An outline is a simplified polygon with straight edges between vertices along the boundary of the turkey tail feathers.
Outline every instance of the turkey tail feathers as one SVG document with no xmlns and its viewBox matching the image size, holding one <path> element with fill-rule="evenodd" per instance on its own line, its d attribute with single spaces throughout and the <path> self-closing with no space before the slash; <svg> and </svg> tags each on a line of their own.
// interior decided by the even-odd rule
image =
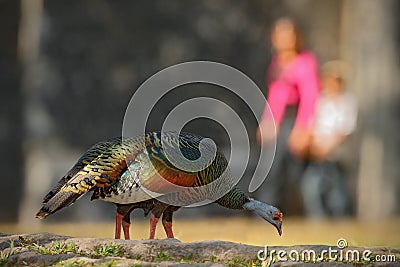
<svg viewBox="0 0 400 267">
<path fill-rule="evenodd" d="M 51 189 L 51 191 L 47 193 L 43 199 L 42 204 L 45 204 L 54 196 L 60 191 L 62 187 L 66 184 L 80 172 L 86 165 L 90 163 L 112 146 L 121 142 L 121 137 L 112 138 L 105 141 L 99 142 L 92 146 L 88 151 L 84 153 L 75 165 L 69 170 L 65 176 L 61 178 L 61 179 L 55 187 Z"/>
<path fill-rule="evenodd" d="M 37 218 L 42 219 L 43 219 L 59 210 L 72 204 L 79 198 L 83 195 L 81 194 L 72 192 L 58 191 L 56 194 L 45 203 L 43 205 L 39 211 L 36 215 Z"/>
<path fill-rule="evenodd" d="M 72 178 L 72 175 L 67 174 L 61 179 L 55 187 L 51 189 L 51 191 L 47 193 L 43 199 L 42 204 L 44 204 L 46 203 L 59 192 L 62 187 Z M 75 167 L 69 172 L 74 171 L 75 173 L 79 172 L 74 170 Z"/>
</svg>

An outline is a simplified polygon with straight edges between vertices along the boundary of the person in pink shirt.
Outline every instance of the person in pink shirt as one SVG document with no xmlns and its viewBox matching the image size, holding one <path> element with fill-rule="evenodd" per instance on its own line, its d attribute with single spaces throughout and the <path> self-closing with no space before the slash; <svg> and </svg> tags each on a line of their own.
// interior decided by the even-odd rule
<svg viewBox="0 0 400 267">
<path fill-rule="evenodd" d="M 306 159 L 308 155 L 315 112 L 316 104 L 319 94 L 318 64 L 316 58 L 312 52 L 303 49 L 303 41 L 297 25 L 289 18 L 281 18 L 274 24 L 271 34 L 271 41 L 275 52 L 266 74 L 268 89 L 267 101 L 271 109 L 276 128 L 277 140 L 277 148 L 268 183 L 262 190 L 263 200 L 273 201 L 282 207 L 282 193 L 288 186 L 288 181 L 293 181 L 293 176 L 301 177 L 304 165 L 300 159 Z M 257 134 L 258 141 L 261 142 L 262 137 L 264 141 L 271 142 L 275 136 L 275 132 L 271 125 L 268 107 L 266 107 L 261 119 Z"/>
<path fill-rule="evenodd" d="M 270 64 L 266 77 L 268 88 L 268 95 L 267 100 L 272 112 L 278 135 L 285 115 L 285 111 L 287 107 L 297 107 L 297 113 L 294 125 L 289 136 L 288 143 L 290 151 L 295 155 L 301 157 L 305 157 L 308 149 L 315 111 L 316 104 L 319 94 L 319 85 L 317 60 L 312 52 L 303 50 L 301 36 L 295 23 L 290 18 L 281 18 L 275 24 L 272 33 L 271 39 L 273 47 L 276 52 Z M 266 125 L 265 121 L 266 115 L 261 117 L 260 130 L 265 139 L 270 139 L 272 136 L 271 129 L 262 128 Z M 264 114 L 268 113 L 267 109 Z"/>
</svg>

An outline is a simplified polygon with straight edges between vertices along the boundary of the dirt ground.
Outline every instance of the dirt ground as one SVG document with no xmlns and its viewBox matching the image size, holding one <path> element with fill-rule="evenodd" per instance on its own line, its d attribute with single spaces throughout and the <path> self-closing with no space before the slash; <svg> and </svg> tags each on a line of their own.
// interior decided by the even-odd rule
<svg viewBox="0 0 400 267">
<path fill-rule="evenodd" d="M 226 218 L 198 219 L 184 220 L 180 219 L 174 220 L 174 229 L 175 237 L 183 242 L 190 242 L 206 240 L 221 240 L 260 246 L 286 246 L 302 244 L 314 244 L 335 245 L 339 238 L 345 238 L 349 245 L 366 247 L 381 246 L 400 247 L 400 218 L 391 219 L 387 218 L 375 221 L 348 219 L 315 220 L 300 218 L 284 218 L 283 229 L 283 235 L 279 236 L 274 228 L 268 223 L 257 217 L 230 217 Z M 28 224 L 15 225 L 11 224 L 0 224 L 0 232 L 17 234 L 28 233 L 49 232 L 61 235 L 79 237 L 110 238 L 114 237 L 114 222 L 95 223 L 91 222 L 81 223 L 51 223 L 35 220 Z M 137 240 L 148 239 L 148 220 L 132 218 L 131 233 L 131 238 Z M 165 235 L 160 222 L 157 229 L 156 238 L 163 239 Z"/>
</svg>

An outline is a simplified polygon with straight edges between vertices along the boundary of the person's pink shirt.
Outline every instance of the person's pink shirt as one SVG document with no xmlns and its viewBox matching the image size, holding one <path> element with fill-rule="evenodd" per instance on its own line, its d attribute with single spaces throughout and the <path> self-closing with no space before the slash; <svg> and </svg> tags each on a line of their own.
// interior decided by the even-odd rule
<svg viewBox="0 0 400 267">
<path fill-rule="evenodd" d="M 269 104 L 277 127 L 279 128 L 285 112 L 286 106 L 291 105 L 298 105 L 297 115 L 294 128 L 300 128 L 304 130 L 308 129 L 312 126 L 315 110 L 316 103 L 319 93 L 319 85 L 317 63 L 315 56 L 310 52 L 301 52 L 288 67 L 282 70 L 278 66 L 276 57 L 273 59 L 267 72 L 267 82 L 269 86 L 268 96 L 267 100 Z M 265 111 L 262 118 L 263 120 L 266 116 L 267 111 Z"/>
</svg>

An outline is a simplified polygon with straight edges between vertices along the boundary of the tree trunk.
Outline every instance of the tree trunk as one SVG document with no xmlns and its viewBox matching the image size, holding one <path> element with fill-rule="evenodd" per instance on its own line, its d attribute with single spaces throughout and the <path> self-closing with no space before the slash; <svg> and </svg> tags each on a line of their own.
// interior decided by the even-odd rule
<svg viewBox="0 0 400 267">
<path fill-rule="evenodd" d="M 357 135 L 359 143 L 359 170 L 357 188 L 357 214 L 364 218 L 382 218 L 399 212 L 399 189 L 398 178 L 400 174 L 400 169 L 398 165 L 400 142 L 399 137 L 399 100 L 400 96 L 399 83 L 399 60 L 398 39 L 399 21 L 397 12 L 400 4 L 395 0 L 378 1 L 370 0 L 347 0 L 343 2 L 342 39 L 343 40 L 341 49 L 342 57 L 352 65 L 351 78 L 347 86 L 357 94 L 359 101 L 359 121 Z"/>
</svg>

